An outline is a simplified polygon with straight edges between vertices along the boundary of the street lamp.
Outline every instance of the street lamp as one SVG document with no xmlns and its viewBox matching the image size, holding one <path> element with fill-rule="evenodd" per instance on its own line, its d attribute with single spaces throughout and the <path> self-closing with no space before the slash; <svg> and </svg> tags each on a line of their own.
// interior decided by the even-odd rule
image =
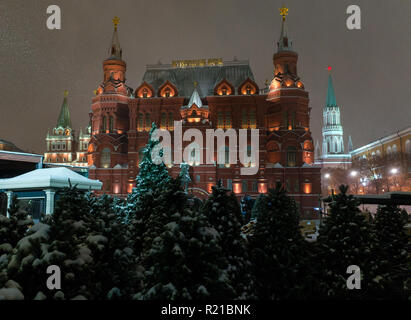
<svg viewBox="0 0 411 320">
<path fill-rule="evenodd" d="M 325 179 L 329 179 L 330 178 L 330 174 L 328 173 L 327 172 L 324 176 Z"/>
<path fill-rule="evenodd" d="M 392 174 L 397 174 L 398 173 L 398 169 L 396 168 L 392 168 L 391 171 Z"/>
<path fill-rule="evenodd" d="M 353 177 L 356 177 L 358 173 L 357 171 L 351 171 L 350 175 Z"/>
</svg>

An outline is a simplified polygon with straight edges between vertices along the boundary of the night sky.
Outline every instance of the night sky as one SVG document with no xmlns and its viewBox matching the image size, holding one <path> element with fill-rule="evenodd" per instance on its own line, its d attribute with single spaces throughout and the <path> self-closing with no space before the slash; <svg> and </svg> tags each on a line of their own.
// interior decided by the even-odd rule
<svg viewBox="0 0 411 320">
<path fill-rule="evenodd" d="M 113 29 L 111 20 L 116 15 L 120 17 L 119 33 L 124 59 L 127 63 L 127 84 L 135 89 L 140 83 L 147 64 L 168 63 L 176 59 L 192 59 L 221 57 L 225 60 L 232 60 L 235 55 L 240 60 L 249 59 L 257 83 L 262 87 L 265 79 L 272 78 L 273 71 L 272 58 L 280 32 L 281 18 L 277 11 L 284 1 L 262 0 L 168 0 L 47 0 L 0 0 L 0 109 L 0 138 L 11 141 L 24 150 L 44 153 L 46 130 L 56 125 L 65 89 L 69 90 L 69 104 L 73 124 L 76 130 L 87 125 L 93 91 L 102 81 L 102 61 L 107 57 Z M 298 72 L 310 94 L 311 126 L 315 141 L 321 137 L 322 111 L 326 98 L 328 65 L 332 65 L 337 101 L 341 109 L 346 144 L 350 133 L 355 147 L 411 125 L 410 81 L 411 67 L 411 1 L 405 0 L 291 0 L 284 2 L 289 8 L 288 29 L 299 57 Z M 360 5 L 362 12 L 362 30 L 349 31 L 346 26 L 346 7 L 351 4 Z M 46 8 L 54 3 L 62 9 L 62 30 L 48 30 L 46 26 Z"/>
</svg>

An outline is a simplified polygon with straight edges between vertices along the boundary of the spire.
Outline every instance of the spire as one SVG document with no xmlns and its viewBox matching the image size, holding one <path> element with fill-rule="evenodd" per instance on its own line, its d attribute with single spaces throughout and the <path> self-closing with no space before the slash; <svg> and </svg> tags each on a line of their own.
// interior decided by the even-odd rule
<svg viewBox="0 0 411 320">
<path fill-rule="evenodd" d="M 348 143 L 348 152 L 352 152 L 354 150 L 353 145 L 352 139 L 350 134 L 349 136 Z"/>
<path fill-rule="evenodd" d="M 289 38 L 288 35 L 288 30 L 286 21 L 286 17 L 288 14 L 289 9 L 284 6 L 283 7 L 279 9 L 282 20 L 281 32 L 280 37 L 277 43 L 278 48 L 278 52 L 285 51 L 292 51 L 292 42 Z"/>
<path fill-rule="evenodd" d="M 327 98 L 326 103 L 326 107 L 336 107 L 337 105 L 334 88 L 333 85 L 331 73 L 331 67 L 328 67 L 329 73 L 328 83 Z"/>
<path fill-rule="evenodd" d="M 117 30 L 120 20 L 117 16 L 112 19 L 112 21 L 114 26 L 114 30 L 112 40 L 109 55 L 110 53 L 109 59 L 114 59 L 121 60 L 122 58 L 122 50 L 120 46 L 118 34 Z"/>
<path fill-rule="evenodd" d="M 66 89 L 64 93 L 64 98 L 60 113 L 57 124 L 57 127 L 70 128 L 71 128 L 71 122 L 69 110 L 67 100 L 68 92 Z"/>
<path fill-rule="evenodd" d="M 194 104 L 196 104 L 200 109 L 203 105 L 201 99 L 197 90 L 197 81 L 195 81 L 194 84 L 194 90 L 192 94 L 188 104 L 188 108 L 189 108 Z"/>
</svg>

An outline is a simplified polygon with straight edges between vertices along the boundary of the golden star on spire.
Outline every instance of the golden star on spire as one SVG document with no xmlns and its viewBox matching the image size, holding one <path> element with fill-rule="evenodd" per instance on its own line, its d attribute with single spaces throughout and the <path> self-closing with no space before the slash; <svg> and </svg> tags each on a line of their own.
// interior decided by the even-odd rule
<svg viewBox="0 0 411 320">
<path fill-rule="evenodd" d="M 114 25 L 114 29 L 117 30 L 117 27 L 120 21 L 120 18 L 116 16 L 112 19 L 112 21 Z"/>
<path fill-rule="evenodd" d="M 282 16 L 283 20 L 285 20 L 287 15 L 288 15 L 288 13 L 289 9 L 284 6 L 281 8 L 279 8 L 280 14 Z"/>
<path fill-rule="evenodd" d="M 68 90 L 65 90 L 64 92 L 64 96 L 67 97 L 68 95 Z"/>
<path fill-rule="evenodd" d="M 196 81 L 194 81 L 194 88 L 197 88 L 198 82 Z"/>
</svg>

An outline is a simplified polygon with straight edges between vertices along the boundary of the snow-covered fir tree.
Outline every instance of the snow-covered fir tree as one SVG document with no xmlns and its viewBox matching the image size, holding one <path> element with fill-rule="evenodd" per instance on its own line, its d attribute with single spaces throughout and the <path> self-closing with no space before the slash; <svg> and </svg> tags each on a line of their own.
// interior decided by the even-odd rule
<svg viewBox="0 0 411 320">
<path fill-rule="evenodd" d="M 26 212 L 20 209 L 16 194 L 14 195 L 11 202 L 10 208 L 8 208 L 9 217 L 0 214 L 0 288 L 5 287 L 2 293 L 21 290 L 20 286 L 13 286 L 9 288 L 10 283 L 11 283 L 8 277 L 7 267 L 11 260 L 13 251 L 16 247 L 19 241 L 26 235 L 33 223 L 32 219 L 28 216 Z M 21 292 L 17 294 L 19 296 Z"/>
<path fill-rule="evenodd" d="M 386 206 L 379 206 L 374 221 L 374 225 L 377 251 L 378 269 L 378 280 L 382 287 L 379 291 L 374 293 L 379 298 L 383 298 L 388 295 L 392 298 L 407 298 L 411 296 L 411 288 L 406 288 L 406 280 L 410 278 L 411 266 L 411 250 L 409 239 L 405 232 L 405 222 L 403 210 L 394 205 L 388 205 Z"/>
<path fill-rule="evenodd" d="M 133 249 L 134 242 L 131 236 L 128 225 L 123 220 L 114 210 L 115 203 L 115 199 L 107 195 L 98 197 L 88 195 L 87 199 L 92 218 L 91 229 L 91 233 L 86 239 L 88 246 L 92 252 L 94 277 L 93 282 L 95 282 L 95 295 L 97 299 L 130 299 L 138 288 L 139 278 L 139 269 L 136 262 L 136 256 Z"/>
<path fill-rule="evenodd" d="M 372 236 L 371 227 L 358 207 L 360 202 L 351 195 L 348 194 L 348 186 L 341 185 L 338 194 L 334 195 L 329 198 L 329 212 L 320 227 L 317 242 L 317 251 L 318 275 L 320 288 L 324 297 L 358 299 L 364 297 L 366 291 L 369 287 L 370 281 L 375 277 L 377 268 L 377 261 L 373 260 L 375 241 Z M 351 265 L 359 266 L 362 274 L 361 290 L 349 290 L 347 286 L 347 279 L 349 276 L 346 269 Z"/>
<path fill-rule="evenodd" d="M 302 236 L 299 225 L 299 213 L 295 201 L 291 198 L 287 196 L 285 191 L 279 183 L 275 189 L 270 189 L 267 195 L 257 202 L 259 212 L 255 212 L 258 218 L 254 230 L 253 235 L 250 239 L 252 246 L 252 260 L 254 264 L 254 270 L 256 277 L 256 292 L 259 299 L 284 299 L 301 297 L 302 293 L 307 276 L 305 264 L 306 259 L 305 254 L 307 244 Z"/>
<path fill-rule="evenodd" d="M 128 197 L 123 210 L 125 210 L 125 215 L 128 219 L 129 214 L 131 214 L 138 205 L 141 195 L 151 191 L 154 188 L 169 181 L 170 177 L 164 163 L 157 164 L 153 162 L 152 155 L 153 151 L 157 151 L 161 157 L 163 150 L 156 150 L 159 147 L 160 141 L 153 139 L 153 132 L 158 129 L 153 121 L 149 134 L 148 142 L 143 150 L 143 158 L 139 164 L 139 173 L 136 179 L 136 187 Z"/>
<path fill-rule="evenodd" d="M 254 298 L 254 279 L 252 275 L 252 265 L 249 258 L 248 249 L 248 243 L 241 235 L 242 215 L 239 203 L 233 193 L 227 193 L 230 191 L 223 187 L 221 180 L 219 180 L 216 186 L 212 186 L 212 193 L 206 201 L 201 211 L 206 217 L 212 226 L 217 230 L 220 235 L 220 245 L 223 251 L 224 256 L 228 258 L 229 266 L 227 271 L 231 282 L 236 291 L 236 296 L 233 298 L 246 299 Z"/>
<path fill-rule="evenodd" d="M 143 200 L 147 197 L 153 208 L 147 220 L 149 222 L 145 231 L 142 261 L 145 268 L 145 274 L 142 291 L 135 296 L 136 299 L 190 300 L 213 299 L 226 299 L 234 296 L 235 292 L 231 285 L 229 276 L 227 272 L 228 263 L 219 245 L 221 240 L 218 232 L 212 227 L 202 213 L 189 210 L 187 204 L 187 196 L 181 187 L 181 181 L 172 179 L 158 187 L 154 188 L 143 196 Z"/>
</svg>

